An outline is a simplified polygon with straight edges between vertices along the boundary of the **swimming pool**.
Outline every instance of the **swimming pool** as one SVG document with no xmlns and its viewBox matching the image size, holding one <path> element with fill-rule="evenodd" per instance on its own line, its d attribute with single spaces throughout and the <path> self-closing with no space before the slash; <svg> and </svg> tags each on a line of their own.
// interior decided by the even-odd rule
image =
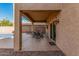
<svg viewBox="0 0 79 59">
<path fill-rule="evenodd" d="M 12 34 L 0 34 L 0 39 L 13 39 L 14 37 L 14 35 Z"/>
</svg>

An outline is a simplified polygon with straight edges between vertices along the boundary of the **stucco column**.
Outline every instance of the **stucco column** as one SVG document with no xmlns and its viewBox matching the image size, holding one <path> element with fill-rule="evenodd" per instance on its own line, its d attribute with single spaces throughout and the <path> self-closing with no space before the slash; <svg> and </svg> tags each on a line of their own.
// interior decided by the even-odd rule
<svg viewBox="0 0 79 59">
<path fill-rule="evenodd" d="M 33 29 L 34 25 L 32 21 L 32 32 L 33 34 Z"/>
<path fill-rule="evenodd" d="M 14 50 L 17 51 L 21 50 L 21 43 L 22 45 L 21 41 L 22 43 L 21 38 L 21 26 L 20 13 L 21 12 L 16 9 L 15 10 L 16 11 L 15 16 L 15 34 L 14 38 L 15 36 L 14 41 Z"/>
<path fill-rule="evenodd" d="M 50 40 L 50 24 L 48 24 L 48 36 Z"/>
</svg>

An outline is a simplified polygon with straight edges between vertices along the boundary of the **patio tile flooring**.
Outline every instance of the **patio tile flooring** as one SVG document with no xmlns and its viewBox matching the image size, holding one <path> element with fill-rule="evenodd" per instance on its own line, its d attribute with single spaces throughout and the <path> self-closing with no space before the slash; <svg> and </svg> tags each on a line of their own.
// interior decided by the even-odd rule
<svg viewBox="0 0 79 59">
<path fill-rule="evenodd" d="M 23 33 L 22 36 L 22 51 L 59 51 L 60 50 L 57 46 L 53 45 L 54 46 L 49 45 L 48 39 L 46 38 L 41 39 L 37 39 L 33 38 L 31 34 Z"/>
</svg>

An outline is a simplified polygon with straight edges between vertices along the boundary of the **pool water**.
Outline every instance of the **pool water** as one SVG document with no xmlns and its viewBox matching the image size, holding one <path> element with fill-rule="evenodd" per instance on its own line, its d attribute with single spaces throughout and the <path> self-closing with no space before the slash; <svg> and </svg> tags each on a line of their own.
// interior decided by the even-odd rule
<svg viewBox="0 0 79 59">
<path fill-rule="evenodd" d="M 0 34 L 0 39 L 13 39 L 14 37 L 14 35 L 12 34 Z"/>
</svg>

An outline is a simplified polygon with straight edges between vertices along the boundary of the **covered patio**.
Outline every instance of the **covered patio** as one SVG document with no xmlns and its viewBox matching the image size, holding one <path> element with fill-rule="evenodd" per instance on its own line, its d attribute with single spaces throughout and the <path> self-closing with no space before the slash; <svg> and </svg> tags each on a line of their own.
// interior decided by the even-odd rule
<svg viewBox="0 0 79 59">
<path fill-rule="evenodd" d="M 52 35 L 50 30 L 51 30 L 48 25 L 49 24 L 50 26 L 49 22 L 52 20 L 49 20 L 49 17 L 52 16 L 54 18 L 59 14 L 60 10 L 21 10 L 20 13 L 21 14 L 20 17 L 23 17 L 28 18 L 24 20 L 28 20 L 27 19 L 30 21 L 29 25 L 28 23 L 25 23 L 26 25 L 27 26 L 23 25 L 25 26 L 22 25 L 21 31 L 22 35 L 22 39 L 21 40 L 22 44 L 21 44 L 23 52 L 24 51 L 48 51 L 59 50 L 57 46 L 55 44 L 55 40 L 53 40 L 53 37 L 52 39 L 50 35 L 54 36 Z M 23 28 L 24 26 L 26 27 L 29 26 L 27 27 L 31 26 L 30 27 L 29 29 L 25 29 Z M 54 22 L 56 21 L 58 20 L 54 20 Z M 40 37 L 43 36 L 43 38 Z M 25 31 L 27 32 L 22 32 Z M 22 20 L 22 18 L 20 19 Z M 22 21 L 20 22 L 22 23 Z"/>
<path fill-rule="evenodd" d="M 52 35 L 51 31 L 52 32 L 51 25 L 52 23 L 56 25 L 58 22 L 58 20 L 56 18 L 57 16 L 60 12 L 59 8 L 58 10 L 51 10 L 53 9 L 46 10 L 42 9 L 42 8 L 38 10 L 37 9 L 33 10 L 28 9 L 30 10 L 28 10 L 23 8 L 23 9 L 18 10 L 17 8 L 19 8 L 19 6 L 17 6 L 17 4 L 15 4 L 16 6 L 14 7 L 18 7 L 15 9 L 17 12 L 15 14 L 15 18 L 15 22 L 18 22 L 17 24 L 15 23 L 15 24 L 17 27 L 17 29 L 15 26 L 16 31 L 15 32 L 15 39 L 16 39 L 15 42 L 15 46 L 13 47 L 18 48 L 20 48 L 17 50 L 27 51 L 47 51 L 60 50 L 56 45 L 56 41 L 55 36 L 53 36 L 57 33 L 53 32 L 54 35 L 53 35 Z M 22 21 L 21 23 L 22 17 L 21 19 L 22 16 L 28 18 L 31 23 L 30 25 L 31 27 L 29 30 L 29 31 L 22 33 L 23 32 L 22 23 L 21 25 Z M 33 33 L 37 31 L 38 29 L 40 33 L 42 30 L 44 33 L 44 37 L 42 38 L 40 38 L 40 40 L 33 37 Z M 16 47 L 16 41 L 18 43 Z M 16 15 L 18 12 L 20 14 L 17 15 Z M 19 25 L 21 27 L 18 28 Z M 29 32 L 31 33 L 26 33 Z M 19 15 L 19 17 L 17 16 Z M 14 49 L 16 50 L 18 49 Z M 17 40 L 16 38 L 17 37 Z"/>
</svg>

